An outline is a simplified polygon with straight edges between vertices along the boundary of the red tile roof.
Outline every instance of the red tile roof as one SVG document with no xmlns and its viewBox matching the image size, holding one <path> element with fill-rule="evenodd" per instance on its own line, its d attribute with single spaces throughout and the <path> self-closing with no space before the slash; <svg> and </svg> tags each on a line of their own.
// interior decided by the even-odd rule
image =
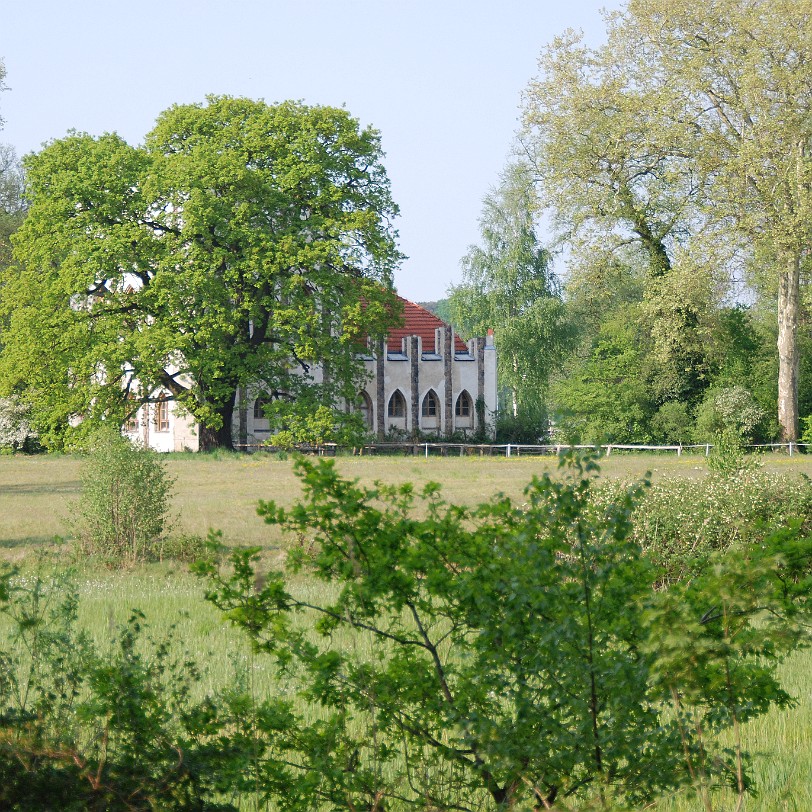
<svg viewBox="0 0 812 812">
<path fill-rule="evenodd" d="M 422 348 L 424 353 L 434 352 L 435 344 L 435 330 L 440 327 L 445 327 L 449 326 L 434 314 L 422 307 L 401 297 L 398 297 L 403 306 L 403 326 L 390 330 L 387 339 L 388 352 L 400 352 L 402 348 L 402 338 L 418 334 L 422 340 Z M 454 351 L 460 353 L 464 353 L 468 351 L 467 345 L 455 334 L 454 339 Z M 441 355 L 444 348 L 440 347 Z"/>
</svg>

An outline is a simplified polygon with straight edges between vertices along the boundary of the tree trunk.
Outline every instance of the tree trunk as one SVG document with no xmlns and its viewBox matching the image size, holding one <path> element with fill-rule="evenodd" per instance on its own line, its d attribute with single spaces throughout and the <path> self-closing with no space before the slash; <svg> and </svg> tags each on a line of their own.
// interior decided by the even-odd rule
<svg viewBox="0 0 812 812">
<path fill-rule="evenodd" d="M 200 451 L 209 451 L 220 448 L 224 448 L 230 450 L 234 449 L 232 430 L 232 420 L 237 392 L 236 386 L 234 391 L 229 399 L 217 412 L 222 421 L 220 427 L 216 429 L 200 424 L 200 438 L 199 447 Z"/>
<path fill-rule="evenodd" d="M 518 360 L 514 355 L 513 362 L 513 369 L 514 373 L 513 380 L 513 386 L 511 387 L 512 407 L 512 414 L 514 419 L 518 419 L 518 402 L 517 398 L 518 372 Z"/>
<path fill-rule="evenodd" d="M 787 259 L 779 274 L 778 307 L 778 336 L 777 343 L 779 359 L 778 394 L 778 420 L 780 428 L 780 437 L 782 442 L 796 442 L 798 434 L 798 380 L 799 358 L 797 342 L 797 332 L 799 316 L 799 288 L 800 256 L 796 253 Z"/>
</svg>

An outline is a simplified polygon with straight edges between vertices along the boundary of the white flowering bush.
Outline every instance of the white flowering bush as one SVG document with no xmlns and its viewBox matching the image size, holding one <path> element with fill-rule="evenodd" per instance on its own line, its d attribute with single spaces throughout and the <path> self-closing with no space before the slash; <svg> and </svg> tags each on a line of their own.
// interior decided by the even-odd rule
<svg viewBox="0 0 812 812">
<path fill-rule="evenodd" d="M 695 435 L 698 442 L 705 442 L 723 435 L 736 437 L 742 441 L 751 441 L 765 417 L 765 413 L 752 394 L 743 386 L 734 386 L 725 388 L 710 390 L 697 412 Z"/>
<path fill-rule="evenodd" d="M 757 468 L 745 468 L 726 476 L 712 475 L 698 481 L 675 477 L 662 479 L 648 489 L 634 510 L 632 536 L 646 551 L 660 572 L 660 584 L 668 584 L 702 573 L 715 551 L 724 551 L 740 543 L 758 544 L 770 533 L 793 522 L 800 522 L 802 533 L 812 534 L 812 484 L 808 478 L 766 472 Z M 622 484 L 608 483 L 596 491 L 595 499 L 608 504 Z"/>
<path fill-rule="evenodd" d="M 37 436 L 29 421 L 29 407 L 21 402 L 18 398 L 11 396 L 0 399 L 0 448 L 10 449 L 14 451 L 26 448 Z"/>
</svg>

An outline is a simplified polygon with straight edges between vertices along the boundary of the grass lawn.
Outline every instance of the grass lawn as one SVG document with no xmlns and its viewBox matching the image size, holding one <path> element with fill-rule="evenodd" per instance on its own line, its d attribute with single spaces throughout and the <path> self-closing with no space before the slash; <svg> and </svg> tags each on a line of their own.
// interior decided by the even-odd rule
<svg viewBox="0 0 812 812">
<path fill-rule="evenodd" d="M 211 456 L 178 454 L 167 456 L 167 467 L 176 480 L 174 503 L 177 532 L 205 535 L 210 528 L 222 529 L 227 543 L 274 546 L 281 540 L 254 513 L 258 499 L 273 499 L 282 504 L 290 504 L 300 491 L 290 461 L 263 454 Z M 51 546 L 55 537 L 69 537 L 70 504 L 79 496 L 81 460 L 78 456 L 0 456 L 0 559 L 18 560 L 34 549 Z M 413 482 L 418 486 L 430 481 L 441 482 L 447 500 L 472 505 L 500 491 L 517 499 L 533 475 L 556 469 L 555 457 L 446 457 L 365 457 L 338 457 L 337 464 L 344 475 L 369 483 L 379 480 L 389 483 Z M 640 478 L 649 470 L 654 478 L 666 475 L 693 477 L 705 476 L 705 457 L 691 455 L 615 454 L 602 460 L 603 476 L 630 479 Z M 765 467 L 788 472 L 795 471 L 812 475 L 812 456 L 765 456 Z"/>
<path fill-rule="evenodd" d="M 154 634 L 159 635 L 174 625 L 179 640 L 206 663 L 206 688 L 234 683 L 235 673 L 249 674 L 258 693 L 274 684 L 268 662 L 252 660 L 246 642 L 222 622 L 215 611 L 202 601 L 202 586 L 181 566 L 154 564 L 123 572 L 115 572 L 75 563 L 81 599 L 81 619 L 102 646 L 135 606 L 143 610 Z M 168 455 L 167 466 L 176 483 L 173 510 L 177 516 L 175 532 L 205 535 L 210 527 L 222 529 L 227 545 L 262 545 L 272 558 L 285 542 L 257 517 L 255 509 L 258 499 L 273 499 L 284 504 L 292 503 L 300 491 L 290 462 L 270 455 L 238 456 Z M 70 547 L 62 540 L 69 536 L 69 504 L 79 496 L 82 461 L 76 456 L 0 456 L 0 561 L 33 561 L 36 551 Z M 811 811 L 812 805 L 812 653 L 801 651 L 784 664 L 786 686 L 799 702 L 791 712 L 771 714 L 747 726 L 747 747 L 758 756 L 757 778 L 759 795 L 745 804 L 746 812 Z M 336 462 L 342 474 L 365 482 L 441 482 L 447 500 L 473 505 L 500 491 L 518 499 L 532 475 L 556 469 L 556 458 L 405 457 L 341 457 Z M 602 461 L 602 476 L 629 479 L 640 478 L 649 470 L 655 478 L 665 476 L 703 477 L 707 471 L 703 456 L 615 455 Z M 812 475 L 812 456 L 775 456 L 764 458 L 767 468 Z M 659 804 L 659 812 L 686 812 L 701 809 L 698 804 L 679 797 Z"/>
</svg>

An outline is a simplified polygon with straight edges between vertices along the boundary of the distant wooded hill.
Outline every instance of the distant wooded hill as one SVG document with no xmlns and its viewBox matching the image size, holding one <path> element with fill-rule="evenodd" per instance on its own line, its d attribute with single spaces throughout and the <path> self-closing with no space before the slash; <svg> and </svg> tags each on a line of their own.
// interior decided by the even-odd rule
<svg viewBox="0 0 812 812">
<path fill-rule="evenodd" d="M 417 304 L 431 312 L 439 318 L 446 322 L 450 322 L 451 320 L 448 299 L 444 298 L 436 301 L 431 301 L 417 302 Z"/>
</svg>

